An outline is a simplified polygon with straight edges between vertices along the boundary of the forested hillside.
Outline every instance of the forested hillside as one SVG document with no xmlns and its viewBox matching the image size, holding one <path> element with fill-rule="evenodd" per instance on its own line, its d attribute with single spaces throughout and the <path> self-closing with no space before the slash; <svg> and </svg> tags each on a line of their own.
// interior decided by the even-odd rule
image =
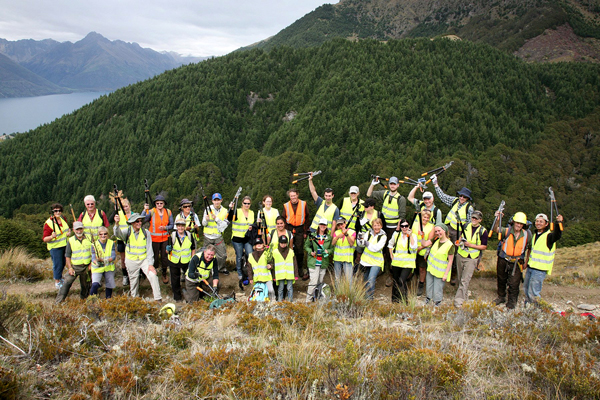
<svg viewBox="0 0 600 400">
<path fill-rule="evenodd" d="M 251 46 L 268 49 L 284 45 L 295 47 L 317 46 L 334 38 L 344 38 L 358 40 L 368 38 L 382 40 L 423 37 L 435 37 L 441 35 L 456 35 L 463 39 L 489 44 L 511 53 L 522 47 L 528 39 L 543 35 L 547 29 L 553 29 L 560 26 L 568 26 L 582 41 L 585 37 L 593 46 L 584 52 L 581 59 L 600 63 L 597 47 L 600 36 L 600 5 L 595 0 L 506 0 L 499 2 L 479 0 L 342 0 L 336 4 L 325 4 L 304 16 L 272 37 Z M 554 43 L 549 47 L 569 51 L 561 43 Z"/>
<path fill-rule="evenodd" d="M 599 187 L 600 67 L 588 64 L 529 65 L 487 45 L 442 40 L 408 40 L 387 42 L 334 40 L 320 47 L 297 49 L 283 47 L 267 52 L 256 50 L 237 53 L 169 71 L 148 81 L 126 87 L 48 125 L 0 144 L 0 213 L 7 217 L 24 204 L 72 203 L 81 211 L 84 194 L 105 198 L 116 182 L 135 203 L 143 201 L 143 179 L 153 182 L 152 192 L 164 191 L 172 205 L 182 197 L 198 195 L 196 181 L 201 178 L 208 192 L 221 191 L 227 200 L 241 184 L 257 205 L 258 197 L 270 192 L 281 205 L 294 171 L 323 170 L 323 174 L 314 180 L 319 191 L 331 185 L 340 199 L 350 185 L 358 184 L 365 193 L 372 174 L 418 177 L 421 172 L 454 159 L 457 163 L 439 179 L 443 188 L 451 193 L 465 184 L 473 189 L 476 206 L 484 210 L 488 222 L 501 199 L 507 200 L 507 213 L 522 210 L 533 216 L 536 212 L 548 212 L 547 186 L 553 186 L 569 227 L 580 222 L 592 223 L 600 217 Z M 307 184 L 301 185 L 303 197 L 308 198 Z M 587 241 L 597 232 L 586 228 Z M 400 188 L 406 195 L 411 186 Z"/>
</svg>

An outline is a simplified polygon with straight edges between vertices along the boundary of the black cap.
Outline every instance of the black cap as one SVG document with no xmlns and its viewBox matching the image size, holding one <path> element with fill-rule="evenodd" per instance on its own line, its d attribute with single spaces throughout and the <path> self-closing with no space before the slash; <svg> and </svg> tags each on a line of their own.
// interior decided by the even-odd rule
<svg viewBox="0 0 600 400">
<path fill-rule="evenodd" d="M 279 243 L 286 243 L 286 244 L 288 243 L 288 239 L 286 235 L 281 235 L 280 237 L 279 235 L 278 241 L 279 239 Z"/>
<path fill-rule="evenodd" d="M 264 244 L 264 243 L 261 237 L 257 237 L 254 241 L 253 246 L 256 245 L 260 244 Z"/>
</svg>

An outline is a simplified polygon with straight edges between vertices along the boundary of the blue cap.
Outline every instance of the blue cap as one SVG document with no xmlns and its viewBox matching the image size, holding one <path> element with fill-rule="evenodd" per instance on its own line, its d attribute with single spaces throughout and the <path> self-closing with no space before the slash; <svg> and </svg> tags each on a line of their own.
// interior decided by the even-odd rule
<svg viewBox="0 0 600 400">
<path fill-rule="evenodd" d="M 212 200 L 218 199 L 222 200 L 222 197 L 220 193 L 214 193 L 212 197 Z"/>
</svg>

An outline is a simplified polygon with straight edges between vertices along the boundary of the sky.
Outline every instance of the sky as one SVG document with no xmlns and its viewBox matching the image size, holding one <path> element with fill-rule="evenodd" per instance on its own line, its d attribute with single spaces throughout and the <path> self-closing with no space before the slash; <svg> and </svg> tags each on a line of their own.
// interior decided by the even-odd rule
<svg viewBox="0 0 600 400">
<path fill-rule="evenodd" d="M 148 47 L 158 51 L 173 51 L 186 56 L 219 56 L 270 37 L 311 11 L 325 3 L 334 4 L 339 0 L 257 0 L 253 1 L 235 0 L 102 0 L 0 0 L 0 37 L 11 41 L 23 39 L 68 41 L 75 42 L 80 40 L 93 30 L 110 40 L 119 40 L 138 43 L 141 47 Z"/>
</svg>

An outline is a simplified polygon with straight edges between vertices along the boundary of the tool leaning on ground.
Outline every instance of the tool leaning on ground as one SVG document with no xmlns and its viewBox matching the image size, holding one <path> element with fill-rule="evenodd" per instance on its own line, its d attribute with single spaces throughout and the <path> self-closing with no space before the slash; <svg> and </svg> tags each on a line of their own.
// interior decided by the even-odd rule
<svg viewBox="0 0 600 400">
<path fill-rule="evenodd" d="M 318 170 L 320 171 L 309 172 L 301 173 L 294 173 L 293 175 L 294 177 L 301 176 L 303 177 L 293 181 L 292 180 L 292 184 L 295 184 L 301 181 L 306 180 L 312 175 L 313 177 L 317 175 L 321 174 L 322 171 Z"/>
<path fill-rule="evenodd" d="M 550 230 L 553 231 L 554 229 L 554 217 L 553 212 L 555 212 L 557 217 L 559 214 L 557 207 L 556 200 L 552 186 L 547 189 L 549 190 L 550 200 L 551 201 L 550 208 Z M 563 226 L 562 222 L 559 222 L 559 225 L 560 231 L 563 231 Z"/>
</svg>

